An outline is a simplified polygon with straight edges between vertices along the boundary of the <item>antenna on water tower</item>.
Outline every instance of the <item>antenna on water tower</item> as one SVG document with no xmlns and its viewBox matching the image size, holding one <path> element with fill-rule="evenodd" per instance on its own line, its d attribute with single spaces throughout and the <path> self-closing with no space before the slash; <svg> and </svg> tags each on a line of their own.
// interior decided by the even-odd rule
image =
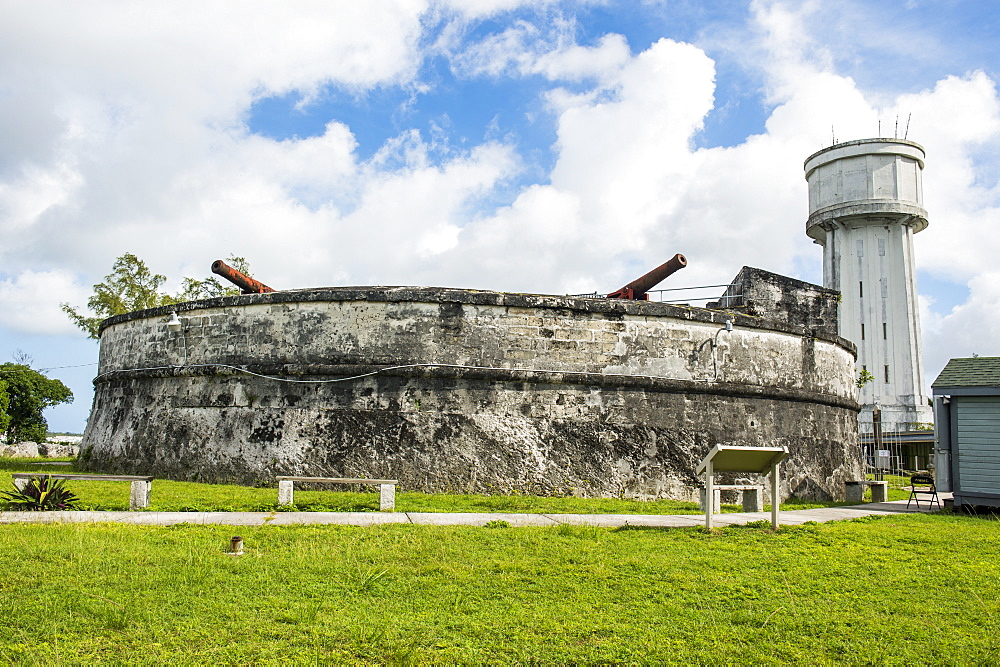
<svg viewBox="0 0 1000 667">
<path fill-rule="evenodd" d="M 832 144 L 830 145 L 834 145 L 837 143 L 836 140 L 835 136 L 834 127 L 835 126 L 831 125 L 831 134 Z"/>
<path fill-rule="evenodd" d="M 895 121 L 894 138 L 898 138 L 898 122 L 899 118 L 897 113 Z"/>
<path fill-rule="evenodd" d="M 912 116 L 912 112 L 911 111 L 908 115 L 905 132 L 904 133 L 904 139 L 905 141 L 908 135 L 908 130 L 910 122 Z"/>
</svg>

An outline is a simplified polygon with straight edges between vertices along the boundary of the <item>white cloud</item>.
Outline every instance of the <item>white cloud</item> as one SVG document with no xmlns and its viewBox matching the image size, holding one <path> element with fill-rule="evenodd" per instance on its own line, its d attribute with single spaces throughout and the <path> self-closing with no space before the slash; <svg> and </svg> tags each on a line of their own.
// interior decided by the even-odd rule
<svg viewBox="0 0 1000 667">
<path fill-rule="evenodd" d="M 20 144 L 20 152 L 0 155 L 1 266 L 9 275 L 40 266 L 66 266 L 97 278 L 122 251 L 139 252 L 158 272 L 202 276 L 211 260 L 232 253 L 248 255 L 258 269 L 291 287 L 356 276 L 377 276 L 378 253 L 403 255 L 415 246 L 431 256 L 452 245 L 474 199 L 517 168 L 510 150 L 495 143 L 443 154 L 414 132 L 405 132 L 366 164 L 357 159 L 355 138 L 348 127 L 332 121 L 322 136 L 278 142 L 247 134 L 241 122 L 255 96 L 294 89 L 310 91 L 328 83 L 359 88 L 410 82 L 422 57 L 416 46 L 428 3 L 402 0 L 370 7 L 362 3 L 302 3 L 280 8 L 270 4 L 233 6 L 226 2 L 162 5 L 154 3 L 10 6 L 0 27 L 0 113 L 0 134 L 16 139 L 26 135 L 14 122 L 29 121 L 25 113 L 8 115 L 4 112 L 32 108 L 41 118 Z"/>
<path fill-rule="evenodd" d="M 203 212 L 228 193 L 243 191 L 251 202 L 261 204 L 263 194 L 276 188 L 314 205 L 317 187 L 349 199 L 354 160 L 352 135 L 341 127 L 330 127 L 323 139 L 274 145 L 246 134 L 241 122 L 255 97 L 296 88 L 309 90 L 331 82 L 346 87 L 366 87 L 410 81 L 420 62 L 417 43 L 427 2 L 402 0 L 371 5 L 353 2 L 307 2 L 281 7 L 267 3 L 234 5 L 228 2 L 170 3 L 5 3 L 0 28 L 0 128 L 5 149 L 0 155 L 0 202 L 5 230 L 15 226 L 25 232 L 0 244 L 0 265 L 8 272 L 23 270 L 40 261 L 61 263 L 90 274 L 106 269 L 113 257 L 126 250 L 140 251 L 145 247 L 175 249 L 174 239 L 205 237 Z M 181 260 L 178 252 L 164 270 Z M 281 226 L 281 217 L 267 223 Z"/>
<path fill-rule="evenodd" d="M 445 0 L 440 4 L 455 12 L 461 13 L 465 18 L 479 18 L 494 15 L 498 13 L 508 11 L 527 5 L 531 5 L 537 8 L 549 5 L 556 4 L 559 0 Z"/>
<path fill-rule="evenodd" d="M 83 183 L 81 175 L 69 165 L 57 161 L 46 170 L 29 163 L 23 166 L 21 173 L 7 183 L 0 182 L 0 233 L 9 243 L 17 240 L 19 235 L 27 232 L 34 223 L 51 208 L 67 203 L 73 193 L 79 190 Z M 7 248 L 14 251 L 15 247 L 12 245 Z"/>
<path fill-rule="evenodd" d="M 44 271 L 25 271 L 14 277 L 0 279 L 0 326 L 19 332 L 33 334 L 71 334 L 76 332 L 74 327 L 59 307 L 60 300 L 71 301 L 85 301 L 89 291 L 81 286 L 72 274 L 59 270 Z"/>
<path fill-rule="evenodd" d="M 961 77 L 953 76 L 940 81 L 931 89 L 900 97 L 889 113 L 905 118 L 912 114 L 910 136 L 926 147 L 928 152 L 924 178 L 925 203 L 929 213 L 930 225 L 916 240 L 928 251 L 917 254 L 920 265 L 937 275 L 962 283 L 979 274 L 995 267 L 1000 245 L 1000 182 L 981 182 L 981 174 L 997 174 L 1000 165 L 1000 103 L 996 83 L 982 72 L 973 72 Z"/>
<path fill-rule="evenodd" d="M 627 42 L 622 35 L 610 34 L 601 37 L 594 47 L 573 45 L 542 54 L 530 70 L 536 73 L 540 73 L 550 80 L 577 81 L 593 77 L 603 80 L 612 77 L 627 63 L 631 56 Z"/>
<path fill-rule="evenodd" d="M 947 315 L 931 314 L 928 322 L 922 319 L 925 374 L 928 385 L 937 376 L 950 358 L 970 357 L 976 354 L 983 356 L 1000 356 L 1000 271 L 992 270 L 980 274 L 969 282 L 970 296 L 966 302 L 955 307 Z"/>
<path fill-rule="evenodd" d="M 630 58 L 629 46 L 623 36 L 616 34 L 603 35 L 594 46 L 580 46 L 573 41 L 574 26 L 572 22 L 556 21 L 545 29 L 526 21 L 520 21 L 501 33 L 491 35 L 472 45 L 453 45 L 458 51 L 449 55 L 453 65 L 461 75 L 499 77 L 505 75 L 527 76 L 537 75 L 552 81 L 581 81 L 589 79 L 605 80 L 615 77 Z"/>
<path fill-rule="evenodd" d="M 416 63 L 412 58 L 420 30 L 419 19 L 429 4 L 422 0 L 389 0 L 377 3 L 359 3 L 348 0 L 297 2 L 291 9 L 264 2 L 247 2 L 237 5 L 221 0 L 172 3 L 99 1 L 79 4 L 40 0 L 29 4 L 5 3 L 4 49 L 20 57 L 4 59 L 2 71 L 21 74 L 32 70 L 49 74 L 42 82 L 73 89 L 73 76 L 90 90 L 105 94 L 126 90 L 174 92 L 187 101 L 198 99 L 216 109 L 221 99 L 244 96 L 258 86 L 271 90 L 306 89 L 325 79 L 359 87 L 403 78 L 411 74 Z"/>
<path fill-rule="evenodd" d="M 920 294 L 918 297 L 918 310 L 922 332 L 922 338 L 926 340 L 933 336 L 939 335 L 943 327 L 944 315 L 937 311 L 934 307 L 937 302 L 937 298 L 927 295 Z"/>
<path fill-rule="evenodd" d="M 482 258 L 473 266 L 456 266 L 459 276 L 470 285 L 487 284 L 505 289 L 548 292 L 581 292 L 606 287 L 609 292 L 627 271 L 637 271 L 623 266 L 638 258 L 640 266 L 660 263 L 679 250 L 671 243 L 646 246 L 652 229 L 670 218 L 674 208 L 696 176 L 696 166 L 703 158 L 691 151 L 690 141 L 711 106 L 714 70 L 711 61 L 696 47 L 664 39 L 620 66 L 584 96 L 557 95 L 558 158 L 547 185 L 530 186 L 510 206 L 466 226 L 453 256 L 470 255 Z"/>
<path fill-rule="evenodd" d="M 540 49 L 538 43 L 541 39 L 541 29 L 525 21 L 520 21 L 514 26 L 501 33 L 489 36 L 478 43 L 464 48 L 461 52 L 452 54 L 451 58 L 453 66 L 461 75 L 470 77 L 477 76 L 486 76 L 497 77 L 512 71 L 518 74 L 524 74 L 530 68 L 530 64 L 538 57 Z M 536 43 L 529 45 L 528 41 Z"/>
</svg>

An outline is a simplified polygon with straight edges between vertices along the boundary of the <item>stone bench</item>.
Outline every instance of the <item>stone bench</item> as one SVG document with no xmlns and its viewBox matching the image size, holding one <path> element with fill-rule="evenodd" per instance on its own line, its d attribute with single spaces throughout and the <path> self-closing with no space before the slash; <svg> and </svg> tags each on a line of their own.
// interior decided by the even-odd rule
<svg viewBox="0 0 1000 667">
<path fill-rule="evenodd" d="M 741 484 L 735 484 L 733 485 L 713 485 L 714 493 L 713 513 L 718 512 L 721 507 L 721 491 L 727 490 L 740 492 L 744 512 L 763 512 L 763 485 Z M 706 490 L 703 486 L 700 490 L 700 506 L 703 512 L 706 510 Z"/>
<path fill-rule="evenodd" d="M 126 481 L 131 482 L 130 501 L 130 511 L 148 507 L 150 499 L 152 476 L 127 476 L 57 473 L 13 473 L 12 476 L 14 485 L 23 492 L 31 478 L 44 477 L 55 479 L 90 481 Z"/>
<path fill-rule="evenodd" d="M 868 486 L 872 488 L 872 497 L 871 502 L 876 503 L 882 503 L 887 502 L 887 495 L 888 482 L 884 481 L 849 481 L 845 483 L 846 485 L 846 500 L 850 502 L 855 502 L 860 503 L 864 502 L 864 495 L 865 487 Z"/>
<path fill-rule="evenodd" d="M 293 504 L 295 482 L 310 483 L 339 484 L 357 484 L 378 485 L 380 489 L 380 511 L 392 511 L 394 507 L 397 480 L 313 477 L 285 476 L 278 476 L 278 505 L 289 505 Z"/>
</svg>

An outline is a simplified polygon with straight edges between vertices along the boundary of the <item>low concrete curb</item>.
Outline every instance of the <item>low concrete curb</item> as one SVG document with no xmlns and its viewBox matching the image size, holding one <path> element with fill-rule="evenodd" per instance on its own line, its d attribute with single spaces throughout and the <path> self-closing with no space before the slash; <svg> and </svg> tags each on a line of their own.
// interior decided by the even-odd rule
<svg viewBox="0 0 1000 667">
<path fill-rule="evenodd" d="M 580 525 L 604 527 L 686 527 L 704 524 L 704 515 L 538 514 L 486 513 L 312 512 L 147 512 L 56 511 L 52 512 L 0 512 L 0 524 L 33 523 L 120 523 L 163 526 L 181 524 L 250 526 L 325 525 L 369 526 L 385 524 L 452 525 L 483 526 L 492 521 L 503 521 L 515 527 L 531 526 Z M 904 513 L 931 512 L 926 503 L 919 509 L 906 507 L 906 500 L 861 505 L 780 512 L 780 522 L 784 525 L 799 525 L 809 522 L 825 522 Z M 770 522 L 770 512 L 717 514 L 714 520 L 717 526 L 743 525 L 758 521 Z"/>
</svg>

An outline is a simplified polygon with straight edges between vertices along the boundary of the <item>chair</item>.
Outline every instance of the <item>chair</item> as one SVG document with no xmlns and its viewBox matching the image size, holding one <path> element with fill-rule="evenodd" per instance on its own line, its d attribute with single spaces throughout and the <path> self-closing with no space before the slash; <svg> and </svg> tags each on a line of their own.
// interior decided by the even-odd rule
<svg viewBox="0 0 1000 667">
<path fill-rule="evenodd" d="M 938 509 L 941 509 L 941 504 L 937 494 L 935 482 L 933 476 L 926 474 L 913 474 L 910 479 L 911 491 L 907 506 L 908 509 L 911 501 L 915 501 L 918 510 L 920 507 L 920 494 L 929 495 L 928 507 L 937 502 Z"/>
</svg>

